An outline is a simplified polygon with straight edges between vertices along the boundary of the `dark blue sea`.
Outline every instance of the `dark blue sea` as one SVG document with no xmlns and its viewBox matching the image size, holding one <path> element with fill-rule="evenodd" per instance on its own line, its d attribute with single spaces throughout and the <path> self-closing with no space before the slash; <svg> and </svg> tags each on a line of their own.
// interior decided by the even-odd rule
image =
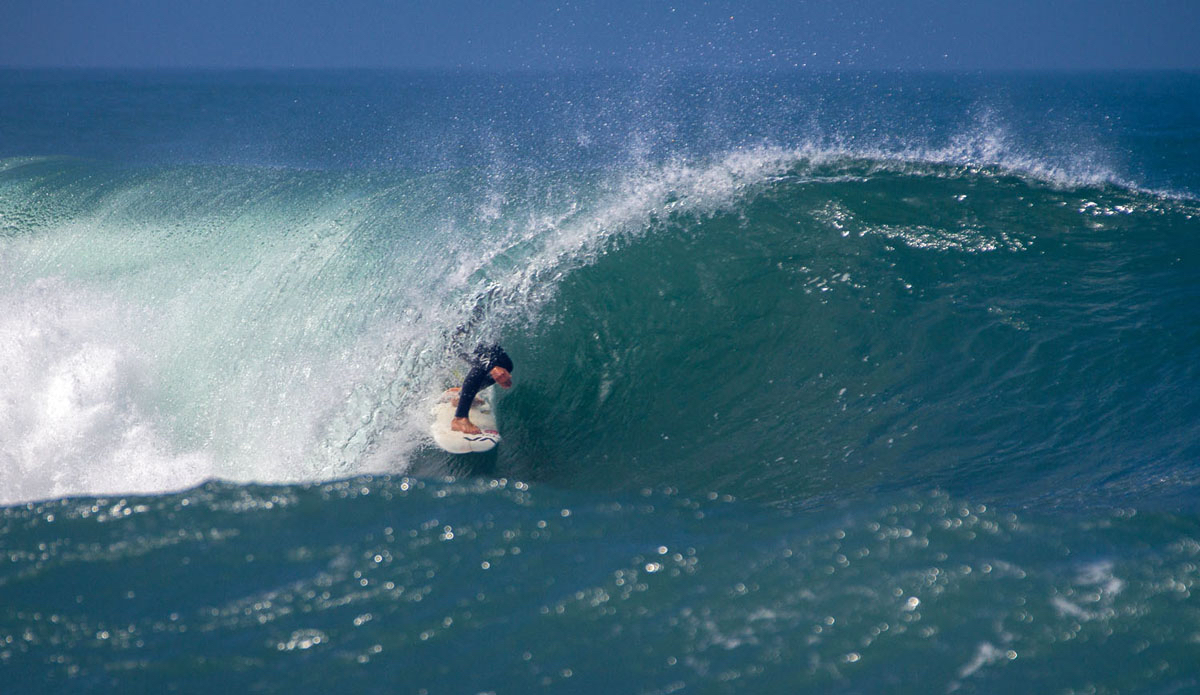
<svg viewBox="0 0 1200 695">
<path fill-rule="evenodd" d="M 7 693 L 1002 693 L 1193 693 L 1200 688 L 1200 473 L 1200 73 L 826 73 L 130 72 L 0 71 L 0 692 Z M 461 330 L 470 342 L 498 340 L 515 360 L 515 387 L 496 398 L 503 443 L 487 455 L 444 455 L 427 436 L 431 401 L 465 371 L 455 352 Z"/>
</svg>

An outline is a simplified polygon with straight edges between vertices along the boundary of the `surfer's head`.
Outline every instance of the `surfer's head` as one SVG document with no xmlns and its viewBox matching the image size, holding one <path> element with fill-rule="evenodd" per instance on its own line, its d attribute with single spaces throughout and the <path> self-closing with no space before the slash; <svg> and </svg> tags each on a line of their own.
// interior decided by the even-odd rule
<svg viewBox="0 0 1200 695">
<path fill-rule="evenodd" d="M 512 360 L 503 350 L 498 350 L 489 356 L 489 369 L 498 367 L 507 372 L 511 372 L 514 367 Z"/>
<path fill-rule="evenodd" d="M 511 372 L 507 369 L 501 366 L 493 366 L 489 372 L 489 374 L 494 381 L 503 388 L 507 389 L 512 387 L 512 381 Z"/>
</svg>

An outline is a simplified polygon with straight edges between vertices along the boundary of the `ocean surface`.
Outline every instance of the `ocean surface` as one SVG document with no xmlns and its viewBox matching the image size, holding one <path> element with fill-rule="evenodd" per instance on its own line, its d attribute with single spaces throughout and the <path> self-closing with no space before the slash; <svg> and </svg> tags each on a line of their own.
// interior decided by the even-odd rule
<svg viewBox="0 0 1200 695">
<path fill-rule="evenodd" d="M 1200 75 L 1183 73 L 975 74 L 832 73 L 96 72 L 0 71 L 0 692 L 7 693 L 1091 693 L 1192 693 L 1200 688 L 1200 492 Z M 454 457 L 434 448 L 426 431 L 431 400 L 465 371 L 454 350 L 461 330 L 473 341 L 499 340 L 516 362 L 514 388 L 496 399 L 503 444 L 488 454 Z"/>
</svg>

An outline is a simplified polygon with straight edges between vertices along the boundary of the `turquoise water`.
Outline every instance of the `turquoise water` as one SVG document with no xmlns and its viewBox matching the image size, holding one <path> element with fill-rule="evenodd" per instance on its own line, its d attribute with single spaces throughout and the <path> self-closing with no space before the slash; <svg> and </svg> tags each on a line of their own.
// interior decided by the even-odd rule
<svg viewBox="0 0 1200 695">
<path fill-rule="evenodd" d="M 1031 75 L 771 74 L 130 73 L 0 72 L 0 477 L 0 676 L 22 692 L 170 690 L 413 692 L 1185 692 L 1200 686 L 1197 484 L 1200 340 L 1200 78 L 1186 74 Z M 453 458 L 432 447 L 425 430 L 430 399 L 456 378 L 451 335 L 464 322 L 479 339 L 500 339 L 516 363 L 516 387 L 496 404 L 504 444 L 487 455 Z"/>
</svg>

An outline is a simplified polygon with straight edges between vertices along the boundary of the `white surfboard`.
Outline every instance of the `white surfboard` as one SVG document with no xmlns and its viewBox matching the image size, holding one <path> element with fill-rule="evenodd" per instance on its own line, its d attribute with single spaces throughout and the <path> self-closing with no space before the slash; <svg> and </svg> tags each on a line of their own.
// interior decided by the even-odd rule
<svg viewBox="0 0 1200 695">
<path fill-rule="evenodd" d="M 456 410 L 452 400 L 458 397 L 458 388 L 446 390 L 432 407 L 433 420 L 430 431 L 436 444 L 447 452 L 458 454 L 489 451 L 501 440 L 490 401 L 487 396 L 479 393 L 469 412 L 470 421 L 481 429 L 483 433 L 475 435 L 454 431 L 450 426 Z"/>
</svg>

